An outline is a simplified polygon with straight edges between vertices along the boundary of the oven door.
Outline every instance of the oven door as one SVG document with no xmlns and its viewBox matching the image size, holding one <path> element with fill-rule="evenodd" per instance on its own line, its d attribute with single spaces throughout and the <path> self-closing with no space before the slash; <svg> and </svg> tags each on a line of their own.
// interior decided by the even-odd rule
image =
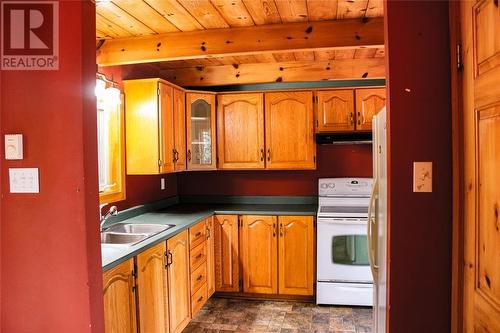
<svg viewBox="0 0 500 333">
<path fill-rule="evenodd" d="M 318 218 L 317 227 L 317 277 L 319 282 L 342 282 L 365 283 L 373 283 L 368 257 L 367 232 L 367 224 L 366 219 L 354 218 Z"/>
</svg>

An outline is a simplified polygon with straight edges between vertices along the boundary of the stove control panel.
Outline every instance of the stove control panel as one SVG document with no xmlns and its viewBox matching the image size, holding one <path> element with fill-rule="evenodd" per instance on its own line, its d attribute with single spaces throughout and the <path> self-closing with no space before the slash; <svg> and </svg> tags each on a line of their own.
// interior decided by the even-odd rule
<svg viewBox="0 0 500 333">
<path fill-rule="evenodd" d="M 370 196 L 372 188 L 373 182 L 373 178 L 323 178 L 318 180 L 319 192 L 319 196 Z"/>
</svg>

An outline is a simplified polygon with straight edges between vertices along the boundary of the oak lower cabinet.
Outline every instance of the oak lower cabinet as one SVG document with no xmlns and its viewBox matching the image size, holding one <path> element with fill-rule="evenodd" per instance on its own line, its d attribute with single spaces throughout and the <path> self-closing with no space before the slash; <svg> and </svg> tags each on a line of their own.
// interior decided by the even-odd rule
<svg viewBox="0 0 500 333">
<path fill-rule="evenodd" d="M 135 296 L 134 265 L 134 260 L 130 259 L 107 271 L 103 275 L 104 312 L 105 333 L 134 333 L 137 331 L 136 324 L 136 307 Z"/>
<path fill-rule="evenodd" d="M 385 88 L 371 88 L 367 89 L 355 89 L 356 107 L 356 130 L 363 131 L 372 131 L 372 122 L 373 116 L 377 114 L 386 104 L 386 92 Z"/>
<path fill-rule="evenodd" d="M 215 257 L 215 290 L 218 292 L 240 292 L 239 260 L 239 226 L 238 228 L 239 221 L 237 215 L 216 215 L 213 217 Z"/>
<path fill-rule="evenodd" d="M 265 294 L 307 296 L 314 296 L 315 243 L 314 230 L 314 216 L 257 216 L 215 215 L 214 219 L 215 235 L 216 291 L 221 292 L 256 294 Z M 241 286 L 237 284 L 241 276 Z"/>
<path fill-rule="evenodd" d="M 316 147 L 314 135 L 314 126 L 313 95 L 312 91 L 292 91 L 290 92 L 275 92 L 265 93 L 265 135 L 266 157 L 266 169 L 316 169 Z"/>
<path fill-rule="evenodd" d="M 204 220 L 189 228 L 190 265 L 190 280 L 191 312 L 191 316 L 194 317 L 208 299 L 207 280 L 207 274 L 208 270 L 207 263 L 207 255 L 208 251 L 207 246 L 207 232 L 206 221 Z"/>
<path fill-rule="evenodd" d="M 278 216 L 279 229 L 278 257 L 279 294 L 288 295 L 304 295 L 306 296 L 314 294 L 315 241 L 314 228 L 314 217 L 310 216 Z"/>
<path fill-rule="evenodd" d="M 216 169 L 216 124 L 215 101 L 215 94 L 207 93 L 196 93 L 188 92 L 186 95 L 186 126 L 187 148 L 187 170 L 210 170 Z"/>
<path fill-rule="evenodd" d="M 217 96 L 218 105 L 217 110 L 217 138 L 219 163 L 218 166 L 221 169 L 265 169 L 264 122 L 264 93 L 238 93 L 236 94 L 225 94 Z"/>
<path fill-rule="evenodd" d="M 205 220 L 206 230 L 206 237 L 207 259 L 207 294 L 208 298 L 212 296 L 215 292 L 215 249 L 213 215 Z"/>
<path fill-rule="evenodd" d="M 241 229 L 240 233 L 241 241 L 240 251 L 242 265 L 243 291 L 246 293 L 256 293 L 275 294 L 278 292 L 277 269 L 278 258 L 277 257 L 277 246 L 278 242 L 277 235 L 277 216 L 255 216 L 245 215 L 241 217 Z"/>
<path fill-rule="evenodd" d="M 167 262 L 169 301 L 169 311 L 170 333 L 180 333 L 187 325 L 191 317 L 190 304 L 191 296 L 190 292 L 189 245 L 188 230 L 186 230 L 167 240 Z"/>
<path fill-rule="evenodd" d="M 166 241 L 159 244 L 138 254 L 136 258 L 137 276 L 137 301 L 139 321 L 139 332 L 169 333 L 169 287 L 167 282 L 166 259 Z"/>
</svg>

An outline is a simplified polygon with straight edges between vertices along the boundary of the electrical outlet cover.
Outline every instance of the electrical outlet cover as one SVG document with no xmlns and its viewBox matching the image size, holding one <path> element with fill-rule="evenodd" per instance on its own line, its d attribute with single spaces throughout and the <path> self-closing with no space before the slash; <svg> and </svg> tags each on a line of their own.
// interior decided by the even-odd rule
<svg viewBox="0 0 500 333">
<path fill-rule="evenodd" d="M 433 188 L 432 181 L 432 162 L 413 162 L 413 192 L 432 192 L 432 186 Z"/>
</svg>

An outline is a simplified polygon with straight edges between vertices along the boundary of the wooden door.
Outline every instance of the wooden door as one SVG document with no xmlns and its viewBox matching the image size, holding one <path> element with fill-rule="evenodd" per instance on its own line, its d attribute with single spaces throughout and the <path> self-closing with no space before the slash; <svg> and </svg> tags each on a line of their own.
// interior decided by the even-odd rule
<svg viewBox="0 0 500 333">
<path fill-rule="evenodd" d="M 314 136 L 313 96 L 311 91 L 306 91 L 302 92 L 274 92 L 265 94 L 265 123 L 266 169 L 315 169 L 316 165 L 316 147 Z"/>
<path fill-rule="evenodd" d="M 265 167 L 264 154 L 264 120 L 263 97 L 263 93 L 254 93 L 252 94 L 230 94 L 218 96 L 217 121 L 217 137 L 219 164 L 219 169 L 262 169 Z"/>
<path fill-rule="evenodd" d="M 133 275 L 134 265 L 133 258 L 107 271 L 103 275 L 104 312 L 105 333 L 136 333 L 136 314 L 135 291 L 135 283 Z"/>
<path fill-rule="evenodd" d="M 310 216 L 282 216 L 278 217 L 279 227 L 279 294 L 298 295 L 305 295 L 309 296 L 314 294 L 314 270 L 315 260 L 314 251 L 315 247 L 314 236 L 314 218 Z"/>
<path fill-rule="evenodd" d="M 238 215 L 215 215 L 213 220 L 214 224 L 214 230 L 215 242 L 214 246 L 215 250 L 215 287 L 217 292 L 237 292 L 240 290 L 239 281 L 240 276 L 239 271 L 239 258 Z"/>
<path fill-rule="evenodd" d="M 247 293 L 254 293 L 277 294 L 278 290 L 277 265 L 277 216 L 254 216 L 246 215 L 241 217 L 242 221 L 241 226 L 241 254 L 243 285 L 243 291 Z"/>
<path fill-rule="evenodd" d="M 215 110 L 215 95 L 203 93 L 186 93 L 186 113 L 187 161 L 187 166 L 188 170 L 205 170 L 216 169 L 216 138 L 215 133 L 216 129 Z"/>
<path fill-rule="evenodd" d="M 356 130 L 365 131 L 372 131 L 372 117 L 376 114 L 385 106 L 386 102 L 386 92 L 385 88 L 374 88 L 370 89 L 356 89 L 355 93 L 356 97 Z"/>
<path fill-rule="evenodd" d="M 207 259 L 206 263 L 207 267 L 207 293 L 210 298 L 215 292 L 215 250 L 214 243 L 215 245 L 214 237 L 213 216 L 210 217 L 205 220 L 206 226 L 206 237 Z"/>
<path fill-rule="evenodd" d="M 160 152 L 159 113 L 158 104 L 158 80 L 154 79 L 146 80 L 127 80 L 123 82 L 125 95 L 126 155 L 127 174 L 159 174 Z"/>
<path fill-rule="evenodd" d="M 137 300 L 139 321 L 139 333 L 145 333 L 153 332 L 158 333 L 169 333 L 168 312 L 168 291 L 166 265 L 166 244 L 163 242 L 155 246 L 138 254 L 136 258 L 137 274 Z"/>
<path fill-rule="evenodd" d="M 189 253 L 188 230 L 186 230 L 167 240 L 168 289 L 169 295 L 169 309 L 170 333 L 179 333 L 186 327 L 190 319 L 190 285 L 189 262 Z"/>
<path fill-rule="evenodd" d="M 317 91 L 316 94 L 317 99 L 316 108 L 316 132 L 339 132 L 354 131 L 355 127 L 354 116 L 354 90 L 349 89 L 347 90 L 333 90 Z"/>
<path fill-rule="evenodd" d="M 186 123 L 185 119 L 186 115 L 185 106 L 185 92 L 180 89 L 174 89 L 173 94 L 173 106 L 174 128 L 174 161 L 175 159 L 174 167 L 175 171 L 182 171 L 186 170 Z"/>
<path fill-rule="evenodd" d="M 160 81 L 158 82 L 160 118 L 159 117 L 160 141 L 160 162 L 159 160 L 160 173 L 165 173 L 174 171 L 174 163 L 175 159 L 174 148 L 174 114 L 173 110 L 174 96 L 172 86 L 166 84 Z M 143 132 L 143 136 L 147 134 Z"/>
<path fill-rule="evenodd" d="M 500 332 L 500 192 L 498 188 L 500 181 L 500 8 L 497 0 L 485 0 L 481 1 L 460 1 L 461 39 L 463 52 L 462 93 L 463 112 L 464 168 L 463 180 L 464 196 L 464 287 L 463 304 L 464 332 L 473 333 Z"/>
</svg>

